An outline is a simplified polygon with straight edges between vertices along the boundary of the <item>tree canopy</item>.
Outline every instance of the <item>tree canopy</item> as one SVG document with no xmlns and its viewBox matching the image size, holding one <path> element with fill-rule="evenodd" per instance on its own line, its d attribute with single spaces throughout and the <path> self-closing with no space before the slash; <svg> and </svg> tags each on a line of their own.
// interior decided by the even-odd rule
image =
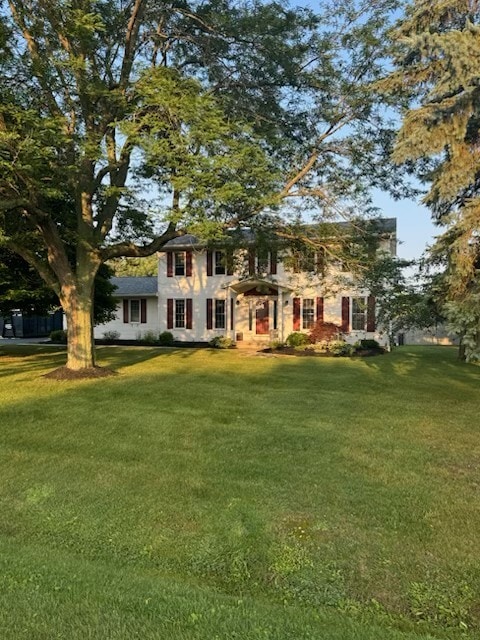
<svg viewBox="0 0 480 640">
<path fill-rule="evenodd" d="M 93 281 L 101 264 L 115 257 L 148 257 L 174 237 L 190 231 L 207 238 L 219 237 L 227 228 L 264 221 L 279 223 L 284 213 L 295 216 L 294 199 L 302 198 L 302 209 L 315 209 L 323 220 L 367 203 L 371 184 L 396 190 L 399 182 L 386 170 L 391 135 L 370 85 L 384 69 L 387 23 L 398 2 L 394 0 L 320 2 L 319 11 L 288 7 L 277 1 L 209 0 L 11 0 L 0 4 L 0 242 L 23 257 L 57 294 L 68 319 L 68 368 L 83 369 L 94 365 L 91 324 Z"/>
<path fill-rule="evenodd" d="M 433 262 L 443 265 L 447 306 L 447 311 L 454 312 L 456 329 L 459 330 L 460 309 L 464 309 L 470 334 L 474 332 L 477 354 L 480 346 L 480 311 L 478 307 L 480 255 L 480 160 L 479 151 L 480 129 L 480 88 L 478 80 L 478 61 L 480 57 L 480 3 L 476 0 L 415 0 L 393 33 L 395 48 L 395 70 L 382 85 L 388 94 L 407 100 L 408 108 L 404 111 L 402 125 L 397 138 L 394 157 L 397 162 L 415 162 L 420 178 L 430 187 L 423 201 L 430 207 L 433 218 L 445 229 L 433 250 Z"/>
</svg>

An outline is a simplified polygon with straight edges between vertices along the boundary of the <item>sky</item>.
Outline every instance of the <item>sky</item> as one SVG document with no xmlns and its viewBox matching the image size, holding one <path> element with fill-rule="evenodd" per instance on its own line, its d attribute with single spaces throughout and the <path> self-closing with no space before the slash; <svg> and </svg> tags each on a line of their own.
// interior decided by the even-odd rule
<svg viewBox="0 0 480 640">
<path fill-rule="evenodd" d="M 425 249 L 432 244 L 435 236 L 441 234 L 441 229 L 433 224 L 429 210 L 414 200 L 407 199 L 395 201 L 386 193 L 376 190 L 373 194 L 373 202 L 381 210 L 381 217 L 395 217 L 397 221 L 397 237 L 399 242 L 397 250 L 399 257 L 407 259 L 419 258 Z"/>
</svg>

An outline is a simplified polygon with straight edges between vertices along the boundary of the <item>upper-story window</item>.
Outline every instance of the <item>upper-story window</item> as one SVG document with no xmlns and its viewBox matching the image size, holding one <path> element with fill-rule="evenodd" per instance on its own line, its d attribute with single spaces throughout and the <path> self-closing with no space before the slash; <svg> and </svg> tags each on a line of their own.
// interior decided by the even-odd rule
<svg viewBox="0 0 480 640">
<path fill-rule="evenodd" d="M 167 277 L 171 277 L 175 276 L 180 277 L 184 276 L 188 277 L 192 276 L 192 251 L 185 251 L 167 252 Z"/>
<path fill-rule="evenodd" d="M 174 272 L 175 276 L 185 276 L 185 252 L 174 252 Z"/>
<path fill-rule="evenodd" d="M 311 247 L 305 246 L 301 248 L 293 250 L 291 255 L 286 262 L 287 266 L 295 273 L 307 272 L 308 273 L 319 273 L 323 270 L 325 262 L 325 251 L 322 246 L 317 249 Z"/>
<path fill-rule="evenodd" d="M 248 264 L 249 274 L 252 275 L 256 273 L 261 274 L 269 273 L 270 274 L 277 274 L 277 252 L 274 250 L 270 250 L 265 247 L 259 247 L 256 249 L 252 247 L 249 249 L 248 256 Z"/>
<path fill-rule="evenodd" d="M 257 272 L 261 273 L 264 272 L 268 272 L 269 268 L 269 259 L 270 255 L 268 249 L 264 248 L 258 248 L 256 255 L 256 264 Z"/>
<path fill-rule="evenodd" d="M 222 275 L 233 275 L 234 269 L 234 259 L 233 252 L 228 249 L 222 249 L 212 250 L 208 249 L 206 253 L 206 270 L 207 276 Z"/>
</svg>

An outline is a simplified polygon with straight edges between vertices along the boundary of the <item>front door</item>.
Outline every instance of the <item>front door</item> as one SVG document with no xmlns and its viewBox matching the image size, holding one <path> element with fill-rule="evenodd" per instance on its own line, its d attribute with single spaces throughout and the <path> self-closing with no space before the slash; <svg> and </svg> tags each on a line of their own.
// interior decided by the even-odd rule
<svg viewBox="0 0 480 640">
<path fill-rule="evenodd" d="M 259 303 L 256 309 L 256 334 L 260 335 L 264 335 L 269 333 L 269 301 L 265 300 L 263 303 Z"/>
</svg>

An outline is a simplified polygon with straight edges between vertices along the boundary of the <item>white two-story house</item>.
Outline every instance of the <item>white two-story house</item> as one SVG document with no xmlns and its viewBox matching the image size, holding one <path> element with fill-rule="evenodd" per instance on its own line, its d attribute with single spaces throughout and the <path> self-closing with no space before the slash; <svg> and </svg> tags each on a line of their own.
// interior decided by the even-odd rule
<svg viewBox="0 0 480 640">
<path fill-rule="evenodd" d="M 375 299 L 365 290 L 357 287 L 353 278 L 342 272 L 341 264 L 325 270 L 321 254 L 314 251 L 294 256 L 289 248 L 277 243 L 274 248 L 246 243 L 242 249 L 231 250 L 223 246 L 208 246 L 189 234 L 168 242 L 159 254 L 158 275 L 155 289 L 152 278 L 116 278 L 119 299 L 118 316 L 114 322 L 96 328 L 94 336 L 100 338 L 105 331 L 117 330 L 124 339 L 136 339 L 146 332 L 170 331 L 177 342 L 204 343 L 219 335 L 228 336 L 238 343 L 262 345 L 273 340 L 283 341 L 294 331 L 309 333 L 317 322 L 335 323 L 349 342 L 371 337 L 386 346 L 388 339 L 387 333 L 375 324 Z M 380 250 L 394 253 L 396 249 L 396 219 L 381 219 L 378 225 Z"/>
</svg>

